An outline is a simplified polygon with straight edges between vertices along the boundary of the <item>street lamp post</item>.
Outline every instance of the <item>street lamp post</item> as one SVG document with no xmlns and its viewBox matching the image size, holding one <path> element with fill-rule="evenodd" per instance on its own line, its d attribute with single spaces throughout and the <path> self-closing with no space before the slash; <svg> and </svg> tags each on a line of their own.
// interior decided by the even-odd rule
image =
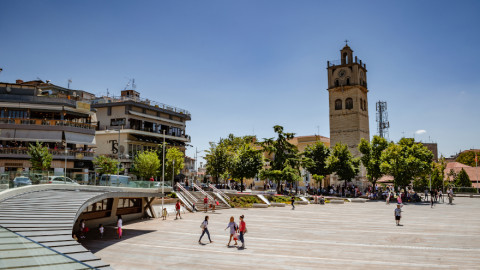
<svg viewBox="0 0 480 270">
<path fill-rule="evenodd" d="M 118 140 L 117 147 L 118 145 L 117 150 L 117 161 L 118 159 L 117 168 L 117 177 L 119 177 L 120 161 L 120 133 L 121 129 L 119 129 L 118 132 Z M 116 182 L 119 183 L 119 180 Z"/>
<path fill-rule="evenodd" d="M 65 169 L 64 178 L 64 182 L 66 185 L 67 169 L 67 155 L 68 153 L 67 144 L 65 140 L 65 162 L 64 167 L 65 165 L 64 171 Z"/>
<path fill-rule="evenodd" d="M 165 130 L 163 130 L 163 138 L 162 155 L 162 214 L 163 216 L 164 202 L 164 187 L 165 169 Z"/>
</svg>

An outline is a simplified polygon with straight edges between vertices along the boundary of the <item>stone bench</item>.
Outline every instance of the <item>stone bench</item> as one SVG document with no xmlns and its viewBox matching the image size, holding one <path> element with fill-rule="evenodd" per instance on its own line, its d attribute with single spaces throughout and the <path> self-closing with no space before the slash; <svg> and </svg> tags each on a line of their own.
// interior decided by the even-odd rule
<svg viewBox="0 0 480 270">
<path fill-rule="evenodd" d="M 268 208 L 268 205 L 267 204 L 255 203 L 251 206 L 254 208 Z"/>
<path fill-rule="evenodd" d="M 285 207 L 286 204 L 284 203 L 276 203 L 272 202 L 271 205 L 271 206 L 278 207 Z"/>
<path fill-rule="evenodd" d="M 349 202 L 356 203 L 364 203 L 368 200 L 360 198 L 359 198 L 354 198 L 349 200 L 351 201 Z"/>
<path fill-rule="evenodd" d="M 295 204 L 300 205 L 308 205 L 309 202 L 307 201 L 295 201 Z"/>
<path fill-rule="evenodd" d="M 332 200 L 331 198 L 330 203 L 335 204 L 344 204 L 344 200 L 342 199 L 334 199 Z"/>
</svg>

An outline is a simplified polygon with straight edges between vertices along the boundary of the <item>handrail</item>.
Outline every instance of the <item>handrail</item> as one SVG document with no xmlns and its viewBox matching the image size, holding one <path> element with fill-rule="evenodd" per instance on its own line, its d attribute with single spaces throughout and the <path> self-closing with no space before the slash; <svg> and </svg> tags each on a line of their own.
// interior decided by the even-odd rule
<svg viewBox="0 0 480 270">
<path fill-rule="evenodd" d="M 182 201 L 187 209 L 188 210 L 192 212 L 193 212 L 193 208 L 190 201 L 184 196 L 184 194 L 185 193 L 177 192 L 175 193 L 178 198 Z"/>
<path fill-rule="evenodd" d="M 189 192 L 181 185 L 179 185 L 181 184 L 177 182 L 177 187 L 183 192 L 189 196 L 193 201 L 195 203 L 199 200 Z"/>
<path fill-rule="evenodd" d="M 214 186 L 211 184 L 209 184 L 209 187 L 212 188 L 213 191 L 220 194 L 225 198 L 228 200 L 230 200 L 230 198 L 222 191 L 218 189 Z"/>
<path fill-rule="evenodd" d="M 202 193 L 203 195 L 207 196 L 208 199 L 213 201 L 215 199 L 212 197 L 201 188 L 197 185 L 194 183 L 192 183 L 192 186 Z"/>
</svg>

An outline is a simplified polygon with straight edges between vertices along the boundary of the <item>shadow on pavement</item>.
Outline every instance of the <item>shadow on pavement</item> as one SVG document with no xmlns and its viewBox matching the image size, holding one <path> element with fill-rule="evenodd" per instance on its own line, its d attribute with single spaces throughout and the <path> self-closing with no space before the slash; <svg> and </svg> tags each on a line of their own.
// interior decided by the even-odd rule
<svg viewBox="0 0 480 270">
<path fill-rule="evenodd" d="M 111 245 L 115 244 L 124 240 L 132 238 L 149 233 L 156 231 L 154 230 L 147 230 L 123 229 L 122 238 L 118 240 L 118 235 L 115 227 L 111 226 L 106 226 L 104 233 L 103 238 L 101 238 L 98 228 L 91 228 L 87 234 L 85 239 L 79 239 L 78 242 L 93 253 L 95 253 Z"/>
</svg>

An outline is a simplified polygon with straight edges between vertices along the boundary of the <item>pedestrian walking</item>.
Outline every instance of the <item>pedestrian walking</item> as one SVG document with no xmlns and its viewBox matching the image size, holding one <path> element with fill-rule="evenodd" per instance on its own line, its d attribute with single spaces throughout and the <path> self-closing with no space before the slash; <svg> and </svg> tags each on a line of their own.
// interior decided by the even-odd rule
<svg viewBox="0 0 480 270">
<path fill-rule="evenodd" d="M 180 211 L 181 211 L 181 205 L 180 200 L 177 200 L 175 207 L 176 211 L 176 216 L 175 220 L 179 219 L 177 218 L 180 217 L 180 219 L 182 219 Z"/>
<path fill-rule="evenodd" d="M 98 228 L 101 240 L 103 238 L 104 232 L 104 228 L 102 224 L 99 224 L 99 228 Z"/>
<path fill-rule="evenodd" d="M 448 192 L 448 197 L 450 206 L 453 202 L 453 191 L 454 190 L 450 189 L 446 192 Z"/>
<path fill-rule="evenodd" d="M 295 210 L 294 201 L 295 201 L 295 197 L 293 196 L 292 195 L 291 200 L 292 210 Z"/>
<path fill-rule="evenodd" d="M 404 226 L 400 224 L 401 214 L 402 210 L 401 209 L 401 205 L 399 204 L 397 204 L 397 208 L 395 208 L 394 213 L 395 218 L 396 222 L 396 225 L 399 226 Z"/>
<path fill-rule="evenodd" d="M 207 213 L 208 209 L 208 198 L 209 197 L 205 196 L 204 201 L 204 205 L 205 213 Z"/>
<path fill-rule="evenodd" d="M 123 221 L 121 215 L 118 216 L 117 225 L 117 229 L 118 239 L 121 239 L 122 238 L 123 230 L 122 231 Z"/>
<path fill-rule="evenodd" d="M 238 248 L 244 249 L 245 247 L 245 241 L 244 236 L 247 231 L 246 224 L 244 220 L 244 215 L 241 215 L 240 218 L 239 233 L 240 231 L 239 239 L 242 243 L 242 246 Z"/>
<path fill-rule="evenodd" d="M 201 229 L 202 227 L 202 233 L 199 239 L 198 243 L 201 244 L 201 240 L 205 233 L 206 233 L 211 244 L 213 242 L 210 237 L 210 235 L 208 229 L 208 224 L 209 216 L 205 216 L 205 219 L 200 226 Z"/>
<path fill-rule="evenodd" d="M 238 225 L 234 222 L 234 218 L 233 215 L 230 219 L 230 221 L 225 229 L 225 230 L 229 228 L 230 228 L 230 236 L 229 241 L 227 245 L 229 248 L 232 239 L 232 237 L 235 242 L 234 246 L 235 245 L 238 245 L 237 241 L 238 237 L 237 230 L 238 232 Z"/>
<path fill-rule="evenodd" d="M 390 198 L 391 194 L 390 190 L 388 190 L 388 194 L 386 200 L 386 204 L 389 204 L 390 202 Z"/>
<path fill-rule="evenodd" d="M 85 221 L 86 220 L 82 219 L 80 225 L 80 238 L 84 239 L 86 238 L 86 234 L 89 230 L 90 229 L 86 226 Z"/>
<path fill-rule="evenodd" d="M 162 219 L 165 220 L 166 220 L 167 216 L 168 213 L 166 208 L 164 207 L 162 210 Z"/>
</svg>

